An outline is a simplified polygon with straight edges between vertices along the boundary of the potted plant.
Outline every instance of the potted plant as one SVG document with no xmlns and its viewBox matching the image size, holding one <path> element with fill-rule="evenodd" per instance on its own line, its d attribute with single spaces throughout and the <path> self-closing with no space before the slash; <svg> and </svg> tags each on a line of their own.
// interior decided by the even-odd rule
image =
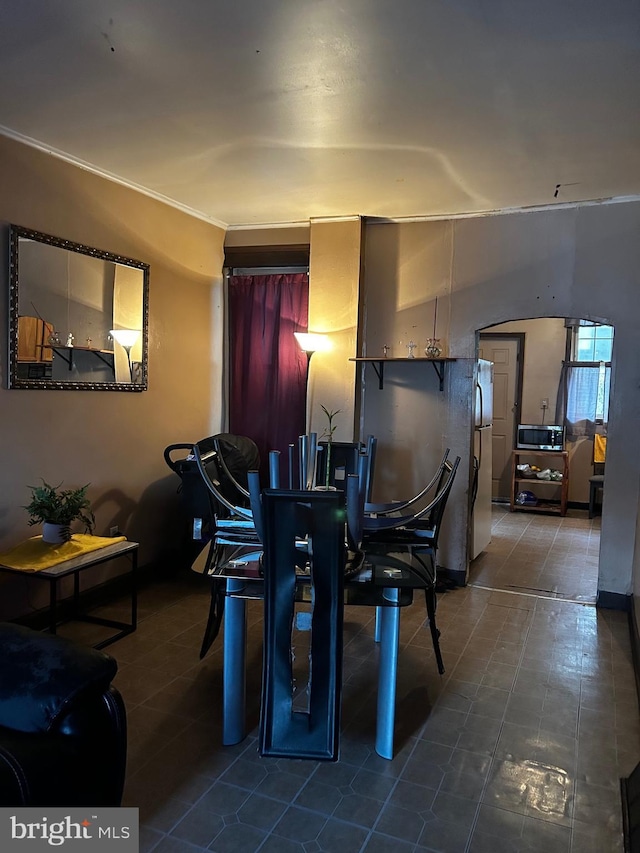
<svg viewBox="0 0 640 853">
<path fill-rule="evenodd" d="M 62 483 L 57 486 L 53 486 L 42 480 L 42 486 L 30 486 L 32 498 L 29 504 L 24 507 L 30 515 L 29 526 L 43 523 L 43 541 L 52 544 L 60 544 L 71 539 L 70 524 L 77 520 L 82 521 L 86 532 L 92 533 L 96 521 L 86 494 L 89 483 L 77 489 L 61 489 Z"/>
<path fill-rule="evenodd" d="M 321 440 L 326 438 L 326 453 L 325 468 L 324 487 L 326 491 L 330 488 L 331 454 L 333 436 L 337 427 L 333 422 L 334 417 L 342 410 L 328 410 L 325 406 L 320 405 L 328 420 L 328 424 L 321 436 Z"/>
</svg>

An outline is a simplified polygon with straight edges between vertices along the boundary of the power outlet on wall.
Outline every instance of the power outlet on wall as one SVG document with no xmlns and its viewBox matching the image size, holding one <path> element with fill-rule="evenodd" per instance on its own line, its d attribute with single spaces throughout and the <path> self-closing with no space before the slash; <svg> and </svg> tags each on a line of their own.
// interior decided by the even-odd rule
<svg viewBox="0 0 640 853">
<path fill-rule="evenodd" d="M 547 398 L 542 398 L 540 402 L 540 407 L 543 411 L 544 410 L 548 409 L 549 405 L 549 399 Z"/>
<path fill-rule="evenodd" d="M 114 526 L 110 527 L 109 534 L 111 537 L 118 536 L 119 534 L 119 529 L 118 524 Z"/>
</svg>

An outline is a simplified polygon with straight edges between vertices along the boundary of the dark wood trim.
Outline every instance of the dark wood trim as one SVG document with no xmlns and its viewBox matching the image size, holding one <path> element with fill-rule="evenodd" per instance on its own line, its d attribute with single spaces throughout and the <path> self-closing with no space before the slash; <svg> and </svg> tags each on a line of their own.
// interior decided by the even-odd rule
<svg viewBox="0 0 640 853">
<path fill-rule="evenodd" d="M 522 422 L 522 402 L 524 378 L 524 363 L 526 334 L 522 332 L 492 332 L 490 327 L 483 330 L 478 333 L 478 344 L 485 338 L 508 340 L 516 341 L 517 345 L 517 358 L 518 362 L 517 369 L 515 395 L 515 404 L 517 417 L 514 418 L 514 432 L 512 438 L 512 447 L 516 448 L 517 440 L 517 432 L 518 424 Z"/>
<path fill-rule="evenodd" d="M 225 247 L 225 255 L 224 266 L 229 268 L 307 266 L 309 265 L 310 249 L 309 245 L 299 245 L 267 246 L 231 246 Z"/>
</svg>

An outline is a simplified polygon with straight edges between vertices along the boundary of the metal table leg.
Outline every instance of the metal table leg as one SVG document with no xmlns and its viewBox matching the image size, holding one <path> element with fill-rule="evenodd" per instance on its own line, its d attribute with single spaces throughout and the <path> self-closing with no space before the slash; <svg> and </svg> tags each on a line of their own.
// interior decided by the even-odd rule
<svg viewBox="0 0 640 853">
<path fill-rule="evenodd" d="M 391 588 L 384 591 L 384 597 L 396 605 L 379 607 L 380 648 L 377 707 L 376 751 L 382 758 L 393 759 L 396 686 L 400 624 L 399 589 Z"/>
<path fill-rule="evenodd" d="M 246 600 L 230 594 L 244 589 L 244 582 L 236 579 L 227 579 L 227 596 L 225 604 L 223 646 L 223 733 L 222 740 L 224 745 L 233 745 L 243 740 L 246 735 L 245 727 L 246 683 L 245 663 L 246 651 Z"/>
</svg>

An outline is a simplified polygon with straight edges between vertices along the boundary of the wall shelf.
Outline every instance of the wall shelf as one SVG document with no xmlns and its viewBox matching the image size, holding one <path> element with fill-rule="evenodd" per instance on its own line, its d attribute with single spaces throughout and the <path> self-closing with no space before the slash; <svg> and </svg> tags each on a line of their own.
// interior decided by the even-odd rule
<svg viewBox="0 0 640 853">
<path fill-rule="evenodd" d="M 73 366 L 73 350 L 92 353 L 97 358 L 103 362 L 113 371 L 115 370 L 114 365 L 114 350 L 99 349 L 85 346 L 66 346 L 62 345 L 39 345 L 42 350 L 50 350 L 56 353 L 65 361 L 70 372 Z"/>
<path fill-rule="evenodd" d="M 439 379 L 439 390 L 443 392 L 445 371 L 445 364 L 448 362 L 453 362 L 457 360 L 456 358 L 442 358 L 434 359 L 422 357 L 423 358 L 393 357 L 356 357 L 348 359 L 350 361 L 371 364 L 378 377 L 380 391 L 384 386 L 384 367 L 386 363 L 404 363 L 421 364 L 430 363 L 433 367 Z"/>
</svg>

